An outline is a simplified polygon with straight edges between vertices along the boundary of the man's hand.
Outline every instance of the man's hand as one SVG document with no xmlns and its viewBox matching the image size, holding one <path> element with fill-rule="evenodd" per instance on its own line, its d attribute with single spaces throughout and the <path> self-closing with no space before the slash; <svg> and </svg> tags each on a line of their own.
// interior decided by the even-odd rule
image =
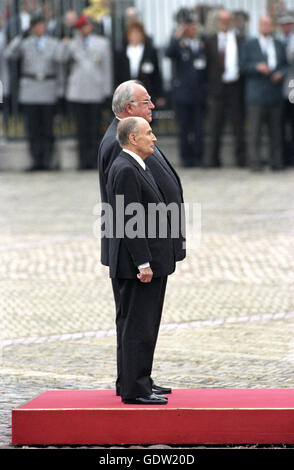
<svg viewBox="0 0 294 470">
<path fill-rule="evenodd" d="M 146 268 L 142 268 L 137 276 L 140 281 L 144 283 L 150 283 L 152 279 L 153 275 L 153 273 L 150 267 Z"/>
<path fill-rule="evenodd" d="M 174 37 L 175 39 L 179 39 L 183 36 L 185 35 L 187 29 L 186 25 L 182 25 L 178 27 L 174 33 Z"/>
<path fill-rule="evenodd" d="M 268 66 L 265 62 L 261 62 L 263 63 L 258 63 L 256 66 L 257 71 L 259 71 L 261 73 L 265 75 L 269 75 L 270 74 L 270 70 Z"/>
<path fill-rule="evenodd" d="M 283 78 L 283 74 L 280 72 L 278 71 L 274 73 L 271 78 L 272 82 L 276 83 L 280 82 Z"/>
</svg>

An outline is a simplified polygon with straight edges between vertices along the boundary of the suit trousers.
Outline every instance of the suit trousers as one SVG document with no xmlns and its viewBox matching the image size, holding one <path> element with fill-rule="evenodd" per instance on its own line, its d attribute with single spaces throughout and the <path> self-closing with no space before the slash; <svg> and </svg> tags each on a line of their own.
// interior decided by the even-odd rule
<svg viewBox="0 0 294 470">
<path fill-rule="evenodd" d="M 117 373 L 118 373 L 116 386 L 117 390 L 124 399 L 145 396 L 152 393 L 152 381 L 151 377 L 153 358 L 161 319 L 167 280 L 167 276 L 152 279 L 151 283 L 143 283 L 136 279 L 112 279 L 116 308 L 117 350 Z"/>
<path fill-rule="evenodd" d="M 249 133 L 249 147 L 250 165 L 251 169 L 260 169 L 262 165 L 261 146 L 261 140 L 263 125 L 265 122 L 267 125 L 270 150 L 269 148 L 269 164 L 274 169 L 278 169 L 283 166 L 282 147 L 282 133 L 281 129 L 282 109 L 282 105 L 272 105 L 248 104 L 248 111 Z"/>
<path fill-rule="evenodd" d="M 49 169 L 51 166 L 54 147 L 54 140 L 53 123 L 55 111 L 55 105 L 43 104 L 28 104 L 23 105 L 26 127 L 26 131 L 28 139 L 30 151 L 34 167 L 40 169 Z"/>
<path fill-rule="evenodd" d="M 294 103 L 289 102 L 289 99 L 285 99 L 283 104 L 282 123 L 282 128 L 283 150 L 283 154 L 284 164 L 286 167 L 294 165 Z"/>
<path fill-rule="evenodd" d="M 73 113 L 75 117 L 77 129 L 78 150 L 79 162 L 79 169 L 86 169 L 97 168 L 97 150 L 99 147 L 101 136 L 101 103 L 89 103 L 75 102 L 72 103 Z"/>
<path fill-rule="evenodd" d="M 241 82 L 234 82 L 233 83 L 223 84 L 223 88 L 222 93 L 218 96 L 212 96 L 209 105 L 209 125 L 210 143 L 208 151 L 208 159 L 207 166 L 221 166 L 220 152 L 221 148 L 221 141 L 225 124 L 229 119 L 233 130 L 234 142 L 234 147 L 235 161 L 236 165 L 242 167 L 246 165 L 246 150 L 244 130 L 244 107 Z"/>
<path fill-rule="evenodd" d="M 175 105 L 176 115 L 178 123 L 179 131 L 180 154 L 182 166 L 201 166 L 203 155 L 203 124 L 204 106 L 200 104 L 176 102 Z"/>
</svg>

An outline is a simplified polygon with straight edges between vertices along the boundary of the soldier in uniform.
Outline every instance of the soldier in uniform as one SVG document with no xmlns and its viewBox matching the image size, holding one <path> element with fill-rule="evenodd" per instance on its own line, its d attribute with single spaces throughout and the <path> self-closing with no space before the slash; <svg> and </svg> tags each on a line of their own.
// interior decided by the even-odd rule
<svg viewBox="0 0 294 470">
<path fill-rule="evenodd" d="M 59 41 L 46 35 L 46 24 L 44 18 L 40 16 L 33 16 L 31 20 L 30 30 L 18 36 L 9 44 L 5 53 L 6 57 L 10 59 L 21 59 L 21 74 L 19 96 L 19 101 L 23 108 L 26 121 L 26 128 L 32 161 L 31 171 L 51 169 L 54 146 L 53 122 L 54 118 L 55 106 L 57 99 L 57 64 Z"/>
<path fill-rule="evenodd" d="M 173 99 L 180 132 L 180 153 L 182 166 L 188 167 L 201 166 L 203 157 L 203 120 L 206 97 L 206 60 L 204 43 L 202 37 L 197 34 L 197 18 L 188 11 L 183 11 L 181 19 L 181 24 L 174 34 L 166 51 L 166 56 L 172 59 L 174 64 L 173 91 Z"/>
<path fill-rule="evenodd" d="M 90 18 L 82 14 L 77 20 L 76 25 L 80 33 L 72 40 L 65 39 L 63 44 L 62 59 L 65 63 L 71 61 L 71 71 L 68 79 L 68 83 L 66 93 L 66 98 L 72 105 L 74 114 L 76 119 L 79 157 L 79 169 L 90 169 L 97 168 L 97 149 L 99 145 L 101 136 L 101 114 L 102 106 L 106 99 L 111 95 L 113 87 L 112 70 L 112 59 L 110 41 L 106 38 L 93 33 L 94 26 Z"/>
</svg>

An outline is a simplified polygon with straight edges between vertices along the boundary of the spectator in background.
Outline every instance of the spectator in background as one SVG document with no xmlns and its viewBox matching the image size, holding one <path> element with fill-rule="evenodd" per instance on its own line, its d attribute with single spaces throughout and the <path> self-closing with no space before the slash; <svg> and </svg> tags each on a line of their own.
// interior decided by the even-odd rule
<svg viewBox="0 0 294 470">
<path fill-rule="evenodd" d="M 16 36 L 28 30 L 30 26 L 30 22 L 33 11 L 34 11 L 35 5 L 31 0 L 24 0 L 21 7 L 19 14 L 11 16 L 6 23 L 6 38 L 8 43 Z"/>
<path fill-rule="evenodd" d="M 72 61 L 71 71 L 68 80 L 66 94 L 66 98 L 72 105 L 77 127 L 77 131 L 79 162 L 79 168 L 80 170 L 97 168 L 96 158 L 102 132 L 101 125 L 101 118 L 102 106 L 106 99 L 111 95 L 113 87 L 112 68 L 112 57 L 110 43 L 108 39 L 93 33 L 94 25 L 91 19 L 82 14 L 78 19 L 75 26 L 79 31 L 79 35 L 71 40 L 67 39 L 63 40 L 63 45 L 61 53 L 61 59 L 64 63 Z"/>
<path fill-rule="evenodd" d="M 197 34 L 197 18 L 187 11 L 183 11 L 180 19 L 180 26 L 176 29 L 166 50 L 166 56 L 173 60 L 174 70 L 172 94 L 179 128 L 181 165 L 185 167 L 202 166 L 203 160 L 203 121 L 206 98 L 206 58 L 203 37 Z"/>
<path fill-rule="evenodd" d="M 241 65 L 242 71 L 246 77 L 246 100 L 248 107 L 249 135 L 250 167 L 253 171 L 262 171 L 262 160 L 260 150 L 260 140 L 262 132 L 262 125 L 266 120 L 268 127 L 268 133 L 270 144 L 270 165 L 273 170 L 279 170 L 283 168 L 281 128 L 281 123 L 283 100 L 282 88 L 283 86 L 283 80 L 287 71 L 287 63 L 284 45 L 278 40 L 273 37 L 274 27 L 271 17 L 261 17 L 259 24 L 259 37 L 248 40 L 245 44 L 242 52 Z"/>
<path fill-rule="evenodd" d="M 233 28 L 233 18 L 232 13 L 226 10 L 220 10 L 218 13 L 218 33 L 211 35 L 206 38 L 206 47 L 209 93 L 209 129 L 211 134 L 206 163 L 208 167 L 220 167 L 222 163 L 220 158 L 221 142 L 223 135 L 224 125 L 228 117 L 230 117 L 234 136 L 234 144 L 235 162 L 238 167 L 244 167 L 246 164 L 246 154 L 244 130 L 244 88 L 239 65 L 240 51 L 243 39 L 237 35 Z"/>
<path fill-rule="evenodd" d="M 57 97 L 57 71 L 58 49 L 58 41 L 55 39 L 46 35 L 46 24 L 44 18 L 40 16 L 32 16 L 30 24 L 30 30 L 23 34 L 17 36 L 8 46 L 5 52 L 5 56 L 10 59 L 21 59 L 21 73 L 19 97 L 19 102 L 23 105 L 26 121 L 26 128 L 32 160 L 31 171 L 51 169 L 54 146 L 53 122 Z"/>
<path fill-rule="evenodd" d="M 115 63 L 116 69 L 116 85 L 131 79 L 136 79 L 143 83 L 148 90 L 153 100 L 157 107 L 164 105 L 162 82 L 162 78 L 158 62 L 157 50 L 147 36 L 143 24 L 138 21 L 133 21 L 127 26 L 126 33 L 126 44 L 123 50 L 117 54 Z"/>
<path fill-rule="evenodd" d="M 0 78 L 2 85 L 1 87 L 3 95 L 2 97 L 4 102 L 9 94 L 9 79 L 8 66 L 6 58 L 4 57 L 4 53 L 6 45 L 5 30 L 4 32 L 3 23 L 3 15 L 0 11 Z M 1 108 L 1 98 L 0 100 L 0 110 Z"/>
<path fill-rule="evenodd" d="M 289 11 L 284 13 L 280 18 L 279 21 L 282 33 L 279 37 L 286 47 L 288 63 L 289 66 L 288 71 L 284 79 L 283 90 L 283 98 L 284 96 L 283 105 L 282 127 L 283 149 L 283 154 L 284 164 L 286 167 L 294 165 L 294 102 L 289 100 L 290 95 L 294 88 L 294 12 Z"/>
</svg>

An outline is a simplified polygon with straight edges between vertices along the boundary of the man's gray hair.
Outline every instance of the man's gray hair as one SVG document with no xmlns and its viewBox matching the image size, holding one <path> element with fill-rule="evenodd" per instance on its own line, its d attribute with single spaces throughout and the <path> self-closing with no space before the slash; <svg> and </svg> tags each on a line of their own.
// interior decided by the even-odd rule
<svg viewBox="0 0 294 470">
<path fill-rule="evenodd" d="M 117 129 L 117 139 L 119 143 L 122 148 L 129 144 L 129 138 L 130 134 L 134 133 L 137 134 L 138 132 L 139 122 L 138 118 L 134 117 L 131 117 L 123 119 L 119 122 Z"/>
<path fill-rule="evenodd" d="M 113 114 L 118 115 L 122 114 L 125 110 L 126 105 L 132 102 L 134 94 L 135 85 L 145 86 L 138 80 L 130 80 L 120 84 L 116 89 L 113 96 L 112 105 Z"/>
</svg>

